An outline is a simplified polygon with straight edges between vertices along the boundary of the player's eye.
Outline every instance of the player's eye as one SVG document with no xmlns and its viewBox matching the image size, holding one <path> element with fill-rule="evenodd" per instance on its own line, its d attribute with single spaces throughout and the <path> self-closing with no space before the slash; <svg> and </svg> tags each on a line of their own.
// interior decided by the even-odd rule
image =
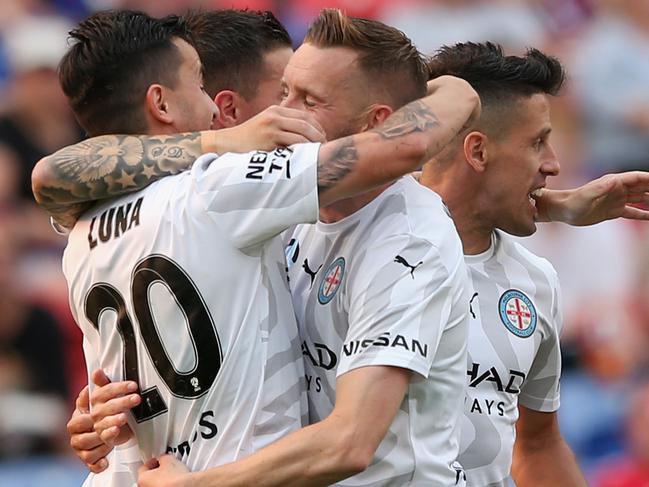
<svg viewBox="0 0 649 487">
<path fill-rule="evenodd" d="M 316 102 L 308 97 L 306 97 L 304 101 L 305 106 L 311 108 L 316 106 Z"/>
</svg>

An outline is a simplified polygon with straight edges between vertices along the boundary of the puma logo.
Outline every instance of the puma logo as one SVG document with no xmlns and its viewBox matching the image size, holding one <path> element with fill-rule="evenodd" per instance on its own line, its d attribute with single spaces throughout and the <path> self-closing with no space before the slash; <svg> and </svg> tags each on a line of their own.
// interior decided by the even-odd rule
<svg viewBox="0 0 649 487">
<path fill-rule="evenodd" d="M 316 276 L 319 271 L 322 267 L 322 264 L 314 271 L 310 269 L 308 262 L 308 258 L 305 258 L 302 267 L 307 274 L 309 275 L 310 279 L 310 286 L 311 288 L 313 284 Z"/>
<path fill-rule="evenodd" d="M 394 262 L 399 263 L 410 269 L 410 273 L 413 279 L 414 279 L 414 272 L 416 268 L 423 264 L 423 261 L 418 262 L 415 266 L 410 265 L 406 260 L 406 259 L 399 255 L 397 255 L 394 260 Z"/>
</svg>

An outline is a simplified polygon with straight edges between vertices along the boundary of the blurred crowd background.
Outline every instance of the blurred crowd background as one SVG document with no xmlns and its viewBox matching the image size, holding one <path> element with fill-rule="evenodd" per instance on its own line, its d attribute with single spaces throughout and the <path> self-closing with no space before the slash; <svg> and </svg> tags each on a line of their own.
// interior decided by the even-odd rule
<svg viewBox="0 0 649 487">
<path fill-rule="evenodd" d="M 77 393 L 86 381 L 80 334 L 70 315 L 60 261 L 65 239 L 53 233 L 46 217 L 32 201 L 29 176 L 37 159 L 83 138 L 57 82 L 56 66 L 66 46 L 67 31 L 78 21 L 94 11 L 109 8 L 138 8 L 156 16 L 188 9 L 229 7 L 273 10 L 286 25 L 298 46 L 311 18 L 323 7 L 341 7 L 350 15 L 380 19 L 405 31 L 425 54 L 444 44 L 468 40 L 501 42 L 513 54 L 533 45 L 560 58 L 570 72 L 566 93 L 554 101 L 552 139 L 562 164 L 561 175 L 548 183 L 555 188 L 572 187 L 605 173 L 633 169 L 649 170 L 649 0 L 206 0 L 2 0 L 0 7 L 0 486 L 79 485 L 85 476 L 82 465 L 71 457 L 64 428 Z M 560 420 L 563 433 L 594 487 L 634 487 L 649 485 L 649 223 L 614 221 L 588 228 L 573 228 L 557 224 L 544 224 L 524 244 L 555 264 L 561 278 L 564 310 L 562 400 Z"/>
</svg>

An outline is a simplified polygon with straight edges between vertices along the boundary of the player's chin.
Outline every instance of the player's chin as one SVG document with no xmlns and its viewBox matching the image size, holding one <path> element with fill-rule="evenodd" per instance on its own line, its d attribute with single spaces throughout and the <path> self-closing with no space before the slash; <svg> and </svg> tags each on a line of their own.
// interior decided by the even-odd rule
<svg viewBox="0 0 649 487">
<path fill-rule="evenodd" d="M 507 224 L 500 227 L 502 230 L 511 235 L 522 237 L 526 237 L 531 235 L 535 233 L 537 229 L 536 223 L 533 218 L 525 218 L 512 221 Z"/>
</svg>

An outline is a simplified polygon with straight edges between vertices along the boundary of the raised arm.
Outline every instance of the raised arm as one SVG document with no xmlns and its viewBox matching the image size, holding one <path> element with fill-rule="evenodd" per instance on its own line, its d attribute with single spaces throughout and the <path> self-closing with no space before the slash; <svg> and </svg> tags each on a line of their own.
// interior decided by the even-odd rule
<svg viewBox="0 0 649 487">
<path fill-rule="evenodd" d="M 596 224 L 611 219 L 622 218 L 640 220 L 649 220 L 649 210 L 645 209 L 649 203 L 649 172 L 641 171 L 633 171 L 616 174 L 608 174 L 577 188 L 566 190 L 552 190 L 544 189 L 537 201 L 538 216 L 537 220 L 541 222 L 558 221 L 577 226 L 584 226 Z"/>
<path fill-rule="evenodd" d="M 319 152 L 318 179 L 320 206 L 326 206 L 335 201 L 367 191 L 415 170 L 436 154 L 458 134 L 464 126 L 480 114 L 480 97 L 466 81 L 450 76 L 442 76 L 428 83 L 429 96 L 410 103 L 391 115 L 384 124 L 373 130 L 324 144 Z"/>
<path fill-rule="evenodd" d="M 220 130 L 159 136 L 111 135 L 95 137 L 65 148 L 39 161 L 32 175 L 32 186 L 36 201 L 60 224 L 70 229 L 79 217 L 94 201 L 117 196 L 142 189 L 155 180 L 181 172 L 189 168 L 200 155 L 209 152 L 245 152 L 249 150 L 261 150 L 310 141 L 324 141 L 323 130 L 310 114 L 288 108 L 272 106 L 239 126 Z"/>
<path fill-rule="evenodd" d="M 153 137 L 149 136 L 113 135 L 97 137 L 63 149 L 39 161 L 32 174 L 32 185 L 36 200 L 61 225 L 70 228 L 93 201 L 139 190 L 157 179 L 186 170 L 201 153 L 267 149 L 300 142 L 323 140 L 322 131 L 309 114 L 283 107 L 272 107 L 241 126 L 222 130 Z M 325 206 L 337 200 L 361 193 L 391 181 L 418 168 L 446 145 L 470 121 L 480 113 L 480 98 L 467 82 L 450 76 L 443 76 L 429 82 L 429 95 L 398 110 L 380 128 L 324 144 L 319 154 L 318 177 L 320 204 Z M 279 121 L 272 123 L 261 117 L 270 109 Z"/>
</svg>

